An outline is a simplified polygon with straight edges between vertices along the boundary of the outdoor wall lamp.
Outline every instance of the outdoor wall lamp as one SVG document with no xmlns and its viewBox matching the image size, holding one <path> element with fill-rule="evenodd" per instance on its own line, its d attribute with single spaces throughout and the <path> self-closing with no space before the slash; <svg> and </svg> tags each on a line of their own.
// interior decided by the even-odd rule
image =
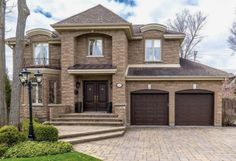
<svg viewBox="0 0 236 161">
<path fill-rule="evenodd" d="M 42 81 L 42 75 L 38 70 L 38 72 L 34 74 L 34 78 L 31 81 L 30 76 L 31 72 L 27 71 L 27 69 L 23 69 L 21 73 L 19 74 L 19 78 L 22 85 L 24 86 L 28 86 L 29 105 L 29 118 L 30 116 L 29 124 L 29 128 L 28 139 L 30 140 L 34 140 L 34 135 L 33 124 L 32 107 L 32 96 L 31 92 L 32 88 L 32 83 L 37 82 L 35 83 L 40 84 Z"/>
</svg>

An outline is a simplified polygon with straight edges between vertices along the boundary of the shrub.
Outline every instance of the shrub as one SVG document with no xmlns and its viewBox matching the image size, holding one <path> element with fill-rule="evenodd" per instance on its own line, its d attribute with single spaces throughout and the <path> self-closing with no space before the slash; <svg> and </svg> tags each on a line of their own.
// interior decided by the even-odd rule
<svg viewBox="0 0 236 161">
<path fill-rule="evenodd" d="M 41 124 L 37 121 L 34 120 L 33 122 L 34 130 L 34 136 L 36 141 L 57 141 L 58 139 L 58 130 L 52 125 L 47 125 Z M 24 119 L 22 123 L 22 128 L 25 135 L 26 136 L 28 136 L 28 127 L 29 121 L 28 119 Z"/>
<path fill-rule="evenodd" d="M 58 131 L 54 126 L 50 125 L 38 125 L 37 127 L 36 125 L 34 132 L 35 136 L 35 140 L 38 141 L 57 141 L 58 139 Z"/>
<path fill-rule="evenodd" d="M 24 140 L 22 135 L 15 126 L 5 126 L 1 128 L 0 131 L 0 144 L 4 144 L 10 147 L 11 146 L 19 142 Z"/>
<path fill-rule="evenodd" d="M 22 124 L 22 131 L 24 132 L 28 132 L 29 120 L 30 119 L 23 119 Z M 33 119 L 33 126 L 35 127 L 39 125 L 40 125 L 40 123 L 37 119 Z"/>
<path fill-rule="evenodd" d="M 0 157 L 2 157 L 4 155 L 8 148 L 6 145 L 2 144 L 0 144 Z"/>
<path fill-rule="evenodd" d="M 5 154 L 4 157 L 9 158 L 16 158 L 27 157 L 25 158 L 31 157 L 47 155 L 52 155 L 65 153 L 70 152 L 74 149 L 70 143 L 62 142 L 43 142 L 31 141 L 27 141 L 25 142 L 24 142 L 17 144 L 14 146 L 8 149 Z"/>
</svg>

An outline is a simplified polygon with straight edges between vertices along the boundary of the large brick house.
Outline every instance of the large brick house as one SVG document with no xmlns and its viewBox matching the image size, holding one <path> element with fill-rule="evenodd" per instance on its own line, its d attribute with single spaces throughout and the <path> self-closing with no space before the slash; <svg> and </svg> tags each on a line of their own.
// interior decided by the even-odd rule
<svg viewBox="0 0 236 161">
<path fill-rule="evenodd" d="M 40 71 L 43 75 L 43 81 L 41 86 L 34 86 L 33 91 L 33 107 L 34 115 L 44 120 L 48 120 L 63 113 L 73 113 L 77 107 L 81 107 L 81 112 L 86 112 L 90 111 L 105 112 L 112 106 L 112 113 L 118 114 L 119 117 L 123 119 L 126 125 L 209 125 L 221 126 L 222 122 L 222 85 L 228 74 L 224 72 L 204 65 L 180 58 L 179 55 L 180 46 L 185 36 L 184 34 L 168 30 L 166 26 L 155 23 L 151 24 L 135 25 L 123 19 L 106 8 L 99 5 L 80 13 L 70 17 L 52 25 L 55 31 L 51 31 L 44 29 L 34 29 L 27 31 L 25 40 L 26 44 L 24 55 L 24 67 L 33 72 Z M 22 112 L 23 116 L 27 116 L 28 110 L 27 106 L 28 102 L 27 94 L 27 90 L 22 88 Z M 14 49 L 15 42 L 15 38 L 9 38 L 6 43 Z"/>
</svg>

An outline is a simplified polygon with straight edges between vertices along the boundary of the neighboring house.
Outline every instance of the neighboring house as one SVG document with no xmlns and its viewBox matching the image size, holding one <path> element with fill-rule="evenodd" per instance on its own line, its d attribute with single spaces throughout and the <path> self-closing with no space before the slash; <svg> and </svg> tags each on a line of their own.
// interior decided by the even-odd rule
<svg viewBox="0 0 236 161">
<path fill-rule="evenodd" d="M 233 99 L 231 98 L 236 98 L 236 76 L 233 76 L 231 77 L 224 82 L 223 87 L 223 98 L 229 98 Z"/>
<path fill-rule="evenodd" d="M 187 60 L 179 58 L 179 54 L 180 46 L 185 36 L 185 34 L 167 30 L 166 26 L 155 23 L 151 24 L 135 25 L 123 19 L 111 11 L 100 5 L 98 5 L 79 14 L 70 17 L 52 25 L 55 31 L 51 31 L 44 29 L 34 29 L 26 32 L 26 45 L 24 55 L 24 67 L 33 72 L 39 70 L 43 73 L 43 79 L 42 86 L 34 86 L 33 91 L 33 110 L 35 115 L 41 119 L 47 120 L 51 117 L 55 116 L 59 113 L 75 112 L 75 105 L 82 104 L 82 111 L 107 111 L 109 105 L 112 105 L 112 112 L 118 114 L 124 121 L 128 125 L 213 125 L 220 126 L 222 123 L 222 87 L 224 80 L 228 77 L 228 73 L 197 63 Z M 27 116 L 28 110 L 27 106 L 28 102 L 27 93 L 27 89 L 22 89 L 22 109 L 24 116 Z M 15 38 L 9 38 L 6 43 L 14 49 L 15 42 Z"/>
</svg>

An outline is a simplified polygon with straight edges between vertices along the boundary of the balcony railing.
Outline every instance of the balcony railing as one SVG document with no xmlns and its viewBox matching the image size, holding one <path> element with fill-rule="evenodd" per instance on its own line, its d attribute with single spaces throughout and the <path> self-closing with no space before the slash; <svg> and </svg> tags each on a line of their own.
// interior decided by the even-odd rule
<svg viewBox="0 0 236 161">
<path fill-rule="evenodd" d="M 47 68 L 56 69 L 60 69 L 60 59 L 56 59 L 42 58 L 25 58 L 23 62 L 23 66 L 27 68 Z"/>
</svg>

